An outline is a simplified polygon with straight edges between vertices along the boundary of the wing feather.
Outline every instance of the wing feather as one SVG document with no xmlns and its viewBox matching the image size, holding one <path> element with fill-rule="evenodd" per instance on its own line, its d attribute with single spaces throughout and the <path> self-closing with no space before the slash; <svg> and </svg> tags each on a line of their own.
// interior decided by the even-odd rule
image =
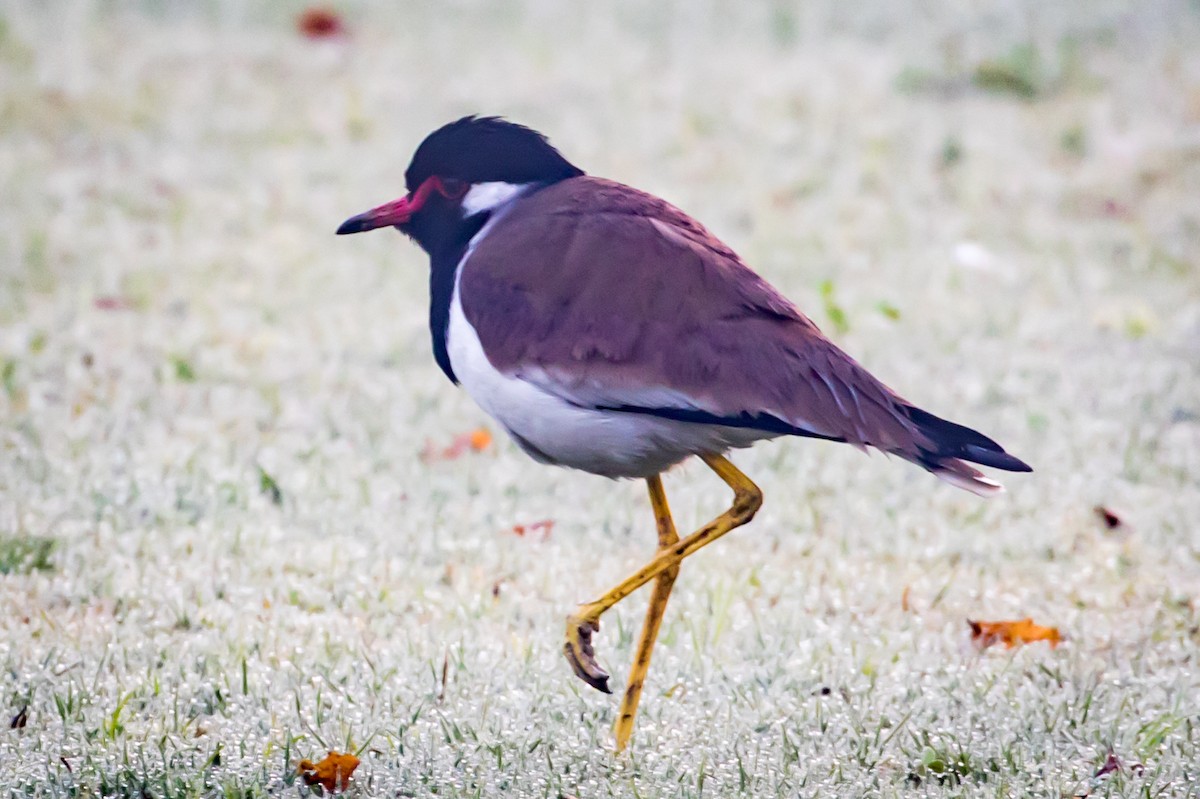
<svg viewBox="0 0 1200 799">
<path fill-rule="evenodd" d="M 576 178 L 545 189 L 520 203 L 475 248 L 461 275 L 459 288 L 464 311 L 493 365 L 581 406 L 704 419 L 727 419 L 732 424 L 810 435 L 898 451 L 928 443 L 906 412 L 907 404 L 823 336 L 817 327 L 716 238 L 666 202 L 623 186 L 594 178 Z"/>
</svg>

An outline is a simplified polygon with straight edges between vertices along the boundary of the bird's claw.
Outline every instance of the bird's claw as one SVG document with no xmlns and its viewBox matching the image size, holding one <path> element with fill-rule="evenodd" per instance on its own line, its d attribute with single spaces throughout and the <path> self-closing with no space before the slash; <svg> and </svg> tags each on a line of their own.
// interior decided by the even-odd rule
<svg viewBox="0 0 1200 799">
<path fill-rule="evenodd" d="M 593 633 L 599 630 L 599 620 L 576 615 L 568 616 L 564 648 L 564 653 L 575 674 L 590 686 L 604 693 L 613 693 L 608 685 L 609 676 L 597 663 L 591 641 Z"/>
</svg>

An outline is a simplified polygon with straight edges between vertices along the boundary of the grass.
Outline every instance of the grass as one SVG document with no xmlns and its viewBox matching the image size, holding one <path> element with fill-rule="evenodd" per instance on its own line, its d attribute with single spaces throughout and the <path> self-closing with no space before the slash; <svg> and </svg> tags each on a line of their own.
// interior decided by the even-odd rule
<svg viewBox="0 0 1200 799">
<path fill-rule="evenodd" d="M 49 571 L 53 569 L 51 557 L 57 543 L 55 539 L 47 537 L 15 535 L 0 537 L 0 575 L 21 574 L 28 574 L 39 571 Z"/>
<path fill-rule="evenodd" d="M 0 254 L 0 695 L 15 726 L 0 735 L 0 783 L 10 796 L 305 797 L 294 766 L 336 748 L 362 757 L 351 796 L 1197 796 L 1199 754 L 1200 398 L 1200 164 L 1196 152 L 1200 16 L 1188 3 L 1095 4 L 1069 11 L 1032 2 L 969 13 L 958 4 L 756 6 L 578 5 L 522 0 L 506 4 L 342 5 L 350 37 L 313 43 L 291 27 L 300 5 L 11 3 L 0 12 Z M 616 702 L 575 681 L 558 652 L 564 614 L 644 561 L 654 538 L 643 487 L 539 467 L 506 442 L 452 459 L 427 458 L 488 420 L 439 374 L 428 349 L 425 259 L 395 234 L 334 238 L 340 220 L 399 194 L 411 149 L 435 125 L 471 111 L 504 113 L 541 129 L 585 168 L 664 195 L 706 222 L 888 384 L 926 408 L 979 428 L 1036 466 L 993 503 L 958 492 L 901 463 L 813 441 L 774 442 L 734 456 L 767 494 L 756 522 L 687 562 L 674 591 L 630 755 L 610 751 Z M 965 619 L 1025 618 L 1062 629 L 1063 645 L 974 651 Z M 717 514 L 725 498 L 702 468 L 687 465 L 665 479 L 681 529 Z M 644 607 L 638 594 L 607 617 L 597 650 L 620 688 Z M 971 82 L 987 62 L 1029 74 L 1034 97 Z M 515 535 L 513 528 L 553 519 L 550 535 Z M 1110 530 L 1092 509 L 1110 507 L 1125 523 Z M 1097 776 L 1112 753 L 1123 767 Z"/>
</svg>

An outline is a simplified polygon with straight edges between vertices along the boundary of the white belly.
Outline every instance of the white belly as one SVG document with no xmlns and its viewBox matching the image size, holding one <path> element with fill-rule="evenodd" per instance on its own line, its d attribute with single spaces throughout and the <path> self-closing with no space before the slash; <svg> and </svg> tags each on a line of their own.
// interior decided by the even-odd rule
<svg viewBox="0 0 1200 799">
<path fill-rule="evenodd" d="M 456 279 L 447 328 L 447 349 L 453 370 L 463 387 L 484 411 L 497 420 L 526 452 L 539 461 L 570 467 L 609 477 L 645 477 L 657 474 L 691 455 L 702 452 L 721 452 L 732 446 L 743 446 L 771 435 L 756 431 L 668 420 L 644 414 L 582 408 L 520 378 L 501 373 L 489 362 L 476 332 L 463 314 Z"/>
</svg>

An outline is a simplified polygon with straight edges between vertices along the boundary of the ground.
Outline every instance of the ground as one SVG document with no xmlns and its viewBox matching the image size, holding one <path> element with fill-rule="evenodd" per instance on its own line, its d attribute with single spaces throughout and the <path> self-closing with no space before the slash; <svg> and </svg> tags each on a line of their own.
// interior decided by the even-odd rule
<svg viewBox="0 0 1200 799">
<path fill-rule="evenodd" d="M 13 721 L 0 737 L 0 781 L 13 796 L 305 796 L 294 767 L 332 749 L 359 753 L 350 796 L 1196 796 L 1200 787 L 1200 47 L 1197 3 L 693 3 L 338 3 L 344 32 L 316 41 L 298 33 L 296 4 L 9 1 L 0 6 L 0 661 L 0 705 Z M 490 421 L 438 372 L 429 349 L 425 258 L 394 232 L 335 238 L 342 219 L 401 194 L 407 157 L 429 129 L 468 112 L 502 113 L 543 130 L 584 169 L 661 194 L 704 221 L 889 385 L 922 407 L 986 431 L 1037 470 L 1004 477 L 1009 493 L 985 502 L 897 460 L 811 440 L 776 441 L 733 456 L 767 495 L 757 520 L 686 562 L 668 610 L 631 752 L 616 757 L 610 739 L 617 701 L 578 682 L 559 653 L 564 616 L 648 558 L 655 536 L 644 487 L 535 465 L 493 427 L 494 445 L 443 458 L 443 448 Z M 722 511 L 727 492 L 700 464 L 665 476 L 681 529 Z M 608 615 L 596 646 L 620 691 L 647 595 L 641 591 Z M 977 649 L 966 621 L 1026 618 L 1060 628 L 1064 643 Z"/>
</svg>

